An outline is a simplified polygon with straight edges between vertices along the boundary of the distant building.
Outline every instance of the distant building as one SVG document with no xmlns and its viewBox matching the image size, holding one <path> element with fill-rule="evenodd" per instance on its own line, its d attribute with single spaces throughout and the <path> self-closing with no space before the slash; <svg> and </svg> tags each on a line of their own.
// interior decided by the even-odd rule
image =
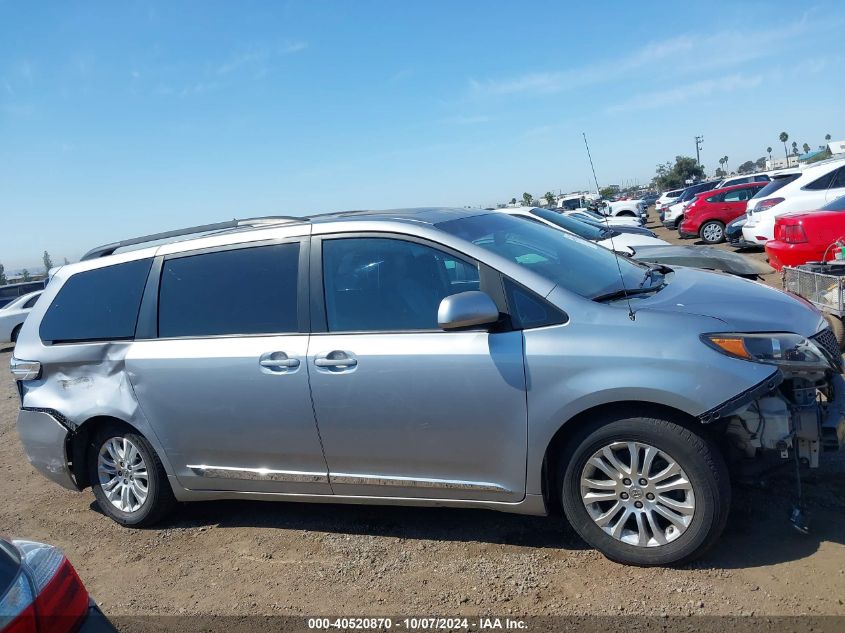
<svg viewBox="0 0 845 633">
<path fill-rule="evenodd" d="M 770 160 L 766 159 L 765 170 L 768 171 L 798 166 L 798 156 L 791 155 L 787 158 L 775 158 Z"/>
<path fill-rule="evenodd" d="M 830 151 L 832 155 L 838 155 L 845 154 L 845 139 L 840 141 L 831 141 L 827 146 Z"/>
</svg>

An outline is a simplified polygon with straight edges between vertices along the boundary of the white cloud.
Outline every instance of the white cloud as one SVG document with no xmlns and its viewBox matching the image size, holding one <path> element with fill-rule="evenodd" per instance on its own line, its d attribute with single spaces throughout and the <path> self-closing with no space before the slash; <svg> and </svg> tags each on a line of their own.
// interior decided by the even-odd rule
<svg viewBox="0 0 845 633">
<path fill-rule="evenodd" d="M 242 50 L 235 54 L 215 68 L 215 73 L 219 75 L 227 75 L 243 69 L 250 69 L 261 74 L 266 74 L 266 67 L 276 58 L 297 53 L 305 50 L 308 46 L 307 42 L 295 40 L 297 41 L 286 41 L 276 45 L 270 46 L 264 44 L 251 46 Z"/>
<path fill-rule="evenodd" d="M 671 106 L 676 106 L 695 98 L 705 98 L 715 93 L 723 94 L 740 89 L 746 89 L 758 86 L 763 81 L 763 75 L 748 76 L 740 74 L 735 74 L 725 77 L 720 77 L 696 81 L 660 91 L 638 94 L 620 103 L 607 108 L 607 112 L 618 112 L 649 109 Z"/>
<path fill-rule="evenodd" d="M 825 33 L 843 26 L 843 20 L 810 20 L 806 14 L 783 26 L 755 29 L 732 30 L 727 29 L 710 33 L 687 33 L 663 41 L 650 43 L 622 56 L 564 70 L 536 71 L 508 78 L 498 78 L 482 80 L 469 79 L 470 96 L 489 97 L 513 95 L 544 95 L 562 93 L 580 88 L 638 76 L 652 80 L 658 72 L 668 72 L 674 75 L 687 75 L 720 69 L 737 68 L 751 61 L 769 58 L 780 60 L 791 51 L 797 54 L 806 44 L 806 36 L 821 37 Z"/>
</svg>

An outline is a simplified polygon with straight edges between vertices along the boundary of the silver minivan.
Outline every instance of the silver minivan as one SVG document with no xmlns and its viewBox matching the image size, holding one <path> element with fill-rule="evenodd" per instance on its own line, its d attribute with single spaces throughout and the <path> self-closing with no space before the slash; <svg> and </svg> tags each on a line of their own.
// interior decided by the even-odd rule
<svg viewBox="0 0 845 633">
<path fill-rule="evenodd" d="M 816 466 L 823 451 L 840 449 L 845 433 L 845 388 L 837 343 L 818 310 L 798 298 L 748 280 L 693 269 L 646 266 L 573 236 L 506 214 L 476 210 L 428 208 L 392 211 L 344 213 L 306 218 L 263 218 L 197 227 L 105 245 L 58 271 L 23 327 L 10 365 L 20 392 L 19 433 L 31 463 L 48 478 L 75 491 L 91 486 L 102 511 L 124 526 L 146 526 L 160 520 L 176 503 L 219 498 L 475 507 L 542 516 L 561 506 L 578 534 L 613 560 L 640 565 L 672 564 L 698 556 L 718 538 L 727 518 L 731 492 L 725 454 L 753 457 L 767 450 Z"/>
</svg>

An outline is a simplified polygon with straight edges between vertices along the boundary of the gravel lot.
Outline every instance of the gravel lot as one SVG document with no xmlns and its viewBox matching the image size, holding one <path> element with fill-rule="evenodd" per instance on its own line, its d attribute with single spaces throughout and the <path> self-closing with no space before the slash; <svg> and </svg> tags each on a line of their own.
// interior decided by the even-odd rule
<svg viewBox="0 0 845 633">
<path fill-rule="evenodd" d="M 808 477 L 807 494 L 813 506 L 813 531 L 808 537 L 797 534 L 786 521 L 794 489 L 789 469 L 772 474 L 765 489 L 746 487 L 736 489 L 733 511 L 723 538 L 704 559 L 681 569 L 639 569 L 613 564 L 585 546 L 561 518 L 544 519 L 470 510 L 391 508 L 248 502 L 220 502 L 186 505 L 161 529 L 137 530 L 121 528 L 98 512 L 90 490 L 74 494 L 48 482 L 28 466 L 14 428 L 18 403 L 11 379 L 5 370 L 0 378 L 0 533 L 43 540 L 62 546 L 107 615 L 189 614 L 418 615 L 698 614 L 845 615 L 845 460 L 841 454 Z M 0 350 L 0 366 L 5 366 L 12 350 Z M 776 274 L 767 282 L 778 285 Z"/>
</svg>

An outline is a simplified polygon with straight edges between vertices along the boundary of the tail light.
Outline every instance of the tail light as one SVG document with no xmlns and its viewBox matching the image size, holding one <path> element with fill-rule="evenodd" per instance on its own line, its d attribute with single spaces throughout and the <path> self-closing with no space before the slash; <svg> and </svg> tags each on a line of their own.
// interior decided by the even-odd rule
<svg viewBox="0 0 845 633">
<path fill-rule="evenodd" d="M 22 381 L 37 380 L 41 374 L 41 364 L 37 361 L 32 361 L 22 360 L 12 356 L 10 360 L 10 371 L 15 381 Z"/>
<path fill-rule="evenodd" d="M 756 204 L 753 210 L 755 214 L 756 213 L 766 210 L 775 206 L 785 199 L 781 197 L 775 197 L 762 200 Z"/>
<path fill-rule="evenodd" d="M 89 599 L 86 589 L 73 567 L 60 550 L 49 545 L 28 541 L 12 541 L 21 555 L 21 570 L 13 586 L 0 601 L 0 633 L 73 633 L 87 614 Z"/>
</svg>

